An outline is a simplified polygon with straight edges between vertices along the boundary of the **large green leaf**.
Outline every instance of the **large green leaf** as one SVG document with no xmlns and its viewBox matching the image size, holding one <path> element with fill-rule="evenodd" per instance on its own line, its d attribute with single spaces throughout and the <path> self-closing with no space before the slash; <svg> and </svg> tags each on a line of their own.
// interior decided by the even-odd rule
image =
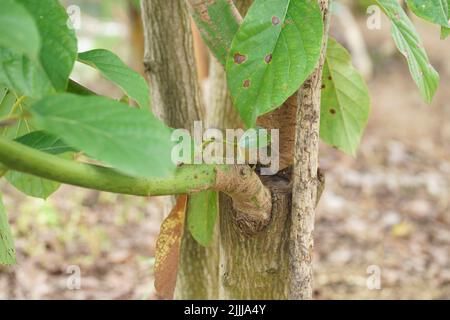
<svg viewBox="0 0 450 320">
<path fill-rule="evenodd" d="M 5 209 L 4 207 L 1 192 L 0 195 L 0 264 L 11 265 L 16 263 L 16 259 L 14 243 Z"/>
<path fill-rule="evenodd" d="M 217 210 L 217 192 L 213 191 L 204 191 L 190 195 L 188 199 L 187 218 L 188 228 L 194 239 L 202 245 L 207 246 L 211 244 L 213 238 L 215 225 L 218 211 Z"/>
<path fill-rule="evenodd" d="M 70 29 L 67 22 L 69 18 L 63 6 L 56 0 L 41 0 L 37 1 L 29 0 L 16 0 L 21 3 L 29 12 L 33 16 L 38 28 L 41 38 L 41 43 L 40 60 L 43 67 L 54 88 L 58 91 L 63 91 L 66 89 L 69 76 L 73 68 L 77 54 L 77 41 L 74 30 Z"/>
<path fill-rule="evenodd" d="M 334 39 L 330 38 L 328 42 L 326 61 L 323 73 L 323 81 L 321 103 L 321 112 L 320 135 L 325 142 L 347 153 L 354 155 L 360 142 L 365 127 L 367 122 L 370 110 L 370 99 L 368 89 L 362 77 L 352 65 L 350 54 L 338 43 Z"/>
<path fill-rule="evenodd" d="M 79 61 L 95 68 L 101 72 L 104 77 L 118 85 L 125 93 L 139 104 L 141 108 L 148 108 L 150 103 L 149 90 L 147 83 L 141 75 L 127 66 L 118 56 L 108 50 L 100 49 L 79 53 L 78 58 Z"/>
<path fill-rule="evenodd" d="M 143 176 L 160 177 L 172 174 L 177 166 L 171 161 L 171 149 L 174 144 L 171 140 L 171 131 L 148 110 L 131 108 L 124 104 L 104 97 L 92 96 L 79 96 L 71 94 L 59 94 L 45 98 L 32 106 L 31 110 L 33 123 L 39 128 L 58 136 L 69 145 L 84 152 L 89 156 L 110 165 L 127 174 L 135 176 Z"/>
<path fill-rule="evenodd" d="M 199 1 L 189 0 L 188 3 L 190 11 L 205 42 L 211 51 L 221 64 L 225 65 L 228 54 L 233 38 L 238 31 L 239 25 L 236 15 L 237 11 L 232 1 L 226 0 L 204 1 L 202 5 L 195 5 Z"/>
<path fill-rule="evenodd" d="M 247 127 L 253 127 L 257 117 L 273 110 L 278 107 L 299 88 L 313 70 L 319 58 L 321 49 L 323 32 L 323 24 L 320 10 L 316 1 L 304 0 L 255 0 L 233 40 L 226 67 L 228 85 L 232 95 L 234 104 Z"/>
<path fill-rule="evenodd" d="M 34 20 L 25 8 L 14 0 L 2 0 L 0 14 L 0 46 L 11 48 L 19 53 L 28 55 L 31 58 L 37 58 L 40 47 L 40 37 Z"/>
<path fill-rule="evenodd" d="M 56 182 L 20 172 L 9 170 L 4 177 L 16 188 L 22 192 L 30 196 L 46 199 L 59 188 L 60 184 Z M 18 142 L 41 151 L 53 154 L 61 154 L 73 151 L 75 151 L 66 145 L 60 138 L 42 131 L 35 131 L 15 139 Z"/>
<path fill-rule="evenodd" d="M 439 76 L 430 63 L 423 47 L 419 36 L 416 31 L 414 26 L 402 8 L 396 0 L 376 0 L 388 17 L 392 22 L 392 32 L 393 38 L 400 52 L 405 56 L 412 76 L 419 89 L 422 96 L 426 102 L 430 103 L 437 89 L 439 82 Z"/>
</svg>

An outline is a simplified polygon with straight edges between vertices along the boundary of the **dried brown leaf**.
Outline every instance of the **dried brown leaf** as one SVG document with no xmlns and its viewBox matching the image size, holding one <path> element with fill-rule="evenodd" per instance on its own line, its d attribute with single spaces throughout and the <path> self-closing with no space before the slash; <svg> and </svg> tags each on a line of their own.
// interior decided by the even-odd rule
<svg viewBox="0 0 450 320">
<path fill-rule="evenodd" d="M 187 195 L 182 195 L 177 198 L 177 201 L 174 207 L 166 219 L 162 223 L 159 235 L 156 242 L 156 250 L 154 271 L 155 281 L 155 287 L 159 296 L 164 299 L 173 299 L 179 261 L 181 240 L 183 232 L 184 226 L 187 199 Z"/>
</svg>

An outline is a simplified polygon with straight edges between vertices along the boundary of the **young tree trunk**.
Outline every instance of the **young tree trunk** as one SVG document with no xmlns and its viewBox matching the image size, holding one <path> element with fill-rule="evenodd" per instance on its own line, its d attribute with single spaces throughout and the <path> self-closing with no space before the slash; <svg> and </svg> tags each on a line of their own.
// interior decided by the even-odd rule
<svg viewBox="0 0 450 320">
<path fill-rule="evenodd" d="M 317 192 L 319 184 L 318 163 L 320 116 L 320 103 L 323 65 L 325 60 L 329 21 L 328 6 L 328 0 L 319 0 L 325 24 L 324 38 L 321 57 L 318 65 L 312 75 L 307 79 L 298 93 L 298 100 L 296 132 L 294 158 L 292 212 L 291 217 L 292 223 L 290 233 L 289 245 L 290 275 L 289 279 L 290 285 L 289 299 L 312 299 L 312 293 L 313 271 L 312 267 L 313 243 L 313 236 L 315 212 L 318 196 Z"/>
<path fill-rule="evenodd" d="M 295 163 L 296 173 L 304 170 L 315 173 L 307 176 L 310 180 L 304 179 L 297 181 L 298 174 L 294 175 L 294 190 L 292 185 L 289 169 L 279 175 L 263 178 L 264 183 L 272 191 L 272 217 L 269 226 L 255 235 L 246 235 L 238 226 L 235 219 L 236 215 L 231 205 L 231 200 L 225 195 L 221 195 L 220 202 L 220 285 L 219 298 L 224 299 L 288 299 L 311 298 L 312 278 L 311 252 L 306 256 L 298 248 L 302 248 L 303 242 L 311 240 L 315 205 L 323 187 L 323 176 L 318 177 L 318 149 L 321 77 L 328 34 L 328 23 L 326 23 L 325 33 L 321 59 L 315 71 L 299 92 L 297 106 L 297 137 L 299 130 L 304 143 L 300 144 L 296 138 Z M 257 120 L 260 125 L 271 128 L 275 125 L 287 140 L 293 131 L 291 115 L 296 99 L 294 95 L 284 106 L 272 113 Z M 287 151 L 293 141 L 280 141 L 280 145 L 285 145 L 285 158 L 281 158 L 282 166 L 292 163 L 292 152 Z M 328 0 L 319 1 L 326 22 L 327 21 Z M 307 237 L 299 240 L 299 235 Z M 313 193 L 309 193 L 311 189 L 315 189 Z M 300 260 L 300 268 L 296 265 Z M 313 113 L 315 117 L 308 117 Z"/>
</svg>

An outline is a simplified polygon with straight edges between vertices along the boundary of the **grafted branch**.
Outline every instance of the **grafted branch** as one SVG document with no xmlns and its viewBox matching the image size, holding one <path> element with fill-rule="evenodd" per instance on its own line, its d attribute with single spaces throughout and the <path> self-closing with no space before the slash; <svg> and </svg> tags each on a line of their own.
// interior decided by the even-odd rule
<svg viewBox="0 0 450 320">
<path fill-rule="evenodd" d="M 180 194 L 192 193 L 210 189 L 224 192 L 233 198 L 235 209 L 250 213 L 252 219 L 267 221 L 271 210 L 270 193 L 262 184 L 258 176 L 248 167 L 244 165 L 239 166 L 221 165 L 184 165 L 178 168 L 173 176 L 165 178 L 143 178 L 127 176 L 109 168 L 69 160 L 34 149 L 14 141 L 0 137 L 0 172 L 6 169 L 10 169 L 35 175 L 44 178 L 59 182 L 97 190 L 141 196 L 150 196 Z"/>
</svg>

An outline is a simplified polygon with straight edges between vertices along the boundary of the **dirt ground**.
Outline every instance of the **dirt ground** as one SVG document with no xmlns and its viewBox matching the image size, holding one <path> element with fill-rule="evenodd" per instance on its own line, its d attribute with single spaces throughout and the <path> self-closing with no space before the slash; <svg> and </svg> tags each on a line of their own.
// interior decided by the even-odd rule
<svg viewBox="0 0 450 320">
<path fill-rule="evenodd" d="M 417 21 L 432 63 L 441 74 L 441 86 L 432 105 L 428 106 L 423 103 L 401 56 L 395 53 L 386 22 L 380 30 L 368 30 L 363 19 L 359 22 L 375 66 L 369 85 L 373 103 L 370 121 L 357 157 L 352 158 L 324 145 L 321 149 L 321 166 L 326 174 L 327 186 L 318 209 L 315 237 L 315 297 L 321 299 L 450 299 L 450 40 L 440 41 L 437 29 Z M 152 272 L 154 244 L 163 214 L 162 198 L 140 198 L 102 193 L 64 186 L 47 201 L 25 197 L 2 181 L 0 185 L 15 234 L 19 265 L 9 268 L 2 268 L 0 274 L 0 299 L 146 299 L 154 295 Z M 81 289 L 73 290 L 73 280 L 79 267 L 81 274 Z M 370 285 L 376 277 L 380 274 L 379 290 Z"/>
</svg>

